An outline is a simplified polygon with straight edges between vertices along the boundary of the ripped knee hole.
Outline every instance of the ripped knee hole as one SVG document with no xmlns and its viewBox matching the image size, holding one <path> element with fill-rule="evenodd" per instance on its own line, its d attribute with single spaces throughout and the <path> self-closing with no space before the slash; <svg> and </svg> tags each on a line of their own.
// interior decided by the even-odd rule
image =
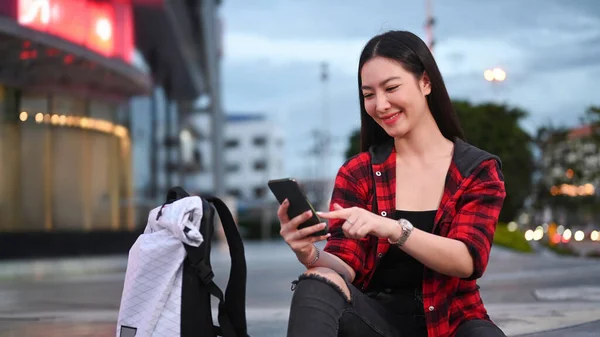
<svg viewBox="0 0 600 337">
<path fill-rule="evenodd" d="M 310 274 L 303 274 L 299 276 L 298 280 L 292 282 L 291 290 L 293 291 L 297 288 L 298 283 L 304 280 L 310 279 L 322 282 L 332 287 L 349 303 L 351 302 L 350 297 L 349 290 L 347 295 L 342 288 L 337 284 L 333 281 L 323 276 L 316 274 L 308 273 Z"/>
</svg>

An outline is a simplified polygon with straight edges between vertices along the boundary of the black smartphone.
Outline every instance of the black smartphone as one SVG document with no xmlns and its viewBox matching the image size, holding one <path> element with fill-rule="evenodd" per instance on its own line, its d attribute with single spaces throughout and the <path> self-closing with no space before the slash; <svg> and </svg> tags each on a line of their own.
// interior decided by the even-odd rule
<svg viewBox="0 0 600 337">
<path fill-rule="evenodd" d="M 281 179 L 269 180 L 268 186 L 280 204 L 282 204 L 286 198 L 289 200 L 288 217 L 291 219 L 309 210 L 313 213 L 310 219 L 299 225 L 298 229 L 300 229 L 323 223 L 324 221 L 318 217 L 314 208 L 309 201 L 297 181 L 292 178 L 285 178 Z M 311 235 L 313 236 L 318 236 L 327 234 L 328 230 L 328 224 L 323 230 L 322 230 Z"/>
</svg>

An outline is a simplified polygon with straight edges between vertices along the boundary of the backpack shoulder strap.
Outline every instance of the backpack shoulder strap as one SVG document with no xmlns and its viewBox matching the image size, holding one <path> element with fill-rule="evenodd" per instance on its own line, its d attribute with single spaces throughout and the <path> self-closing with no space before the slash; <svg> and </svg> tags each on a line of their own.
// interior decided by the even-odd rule
<svg viewBox="0 0 600 337">
<path fill-rule="evenodd" d="M 221 307 L 219 314 L 219 322 L 222 326 L 221 317 L 226 314 L 229 318 L 237 336 L 243 337 L 247 337 L 246 304 L 246 293 L 247 269 L 243 242 L 236 224 L 230 211 L 224 202 L 216 197 L 210 196 L 205 199 L 214 205 L 221 220 L 229 248 L 231 260 L 231 266 L 229 280 L 225 292 L 225 303 L 224 305 L 225 313 L 221 313 Z"/>
<path fill-rule="evenodd" d="M 239 337 L 229 317 L 224 295 L 222 291 L 214 281 L 214 274 L 209 262 L 205 257 L 203 250 L 184 244 L 187 252 L 187 257 L 190 261 L 190 265 L 196 272 L 201 281 L 206 287 L 210 294 L 219 300 L 218 309 L 219 310 L 218 315 L 219 326 L 213 325 L 213 330 L 218 336 L 229 337 Z M 244 337 L 246 335 L 240 335 Z"/>
</svg>

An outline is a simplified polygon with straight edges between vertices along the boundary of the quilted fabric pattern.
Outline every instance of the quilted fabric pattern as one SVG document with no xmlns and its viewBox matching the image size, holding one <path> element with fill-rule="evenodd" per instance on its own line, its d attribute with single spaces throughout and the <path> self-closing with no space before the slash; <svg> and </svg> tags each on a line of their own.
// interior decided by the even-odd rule
<svg viewBox="0 0 600 337">
<path fill-rule="evenodd" d="M 119 313 L 116 336 L 121 337 L 121 326 L 137 329 L 136 336 L 169 337 L 180 335 L 181 306 L 183 263 L 187 253 L 181 241 L 197 246 L 203 241 L 199 229 L 202 216 L 202 200 L 197 197 L 188 197 L 177 201 L 163 208 L 163 213 L 159 221 L 155 221 L 160 207 L 155 209 L 150 212 L 145 232 L 138 238 L 130 250 L 124 286 Z"/>
</svg>

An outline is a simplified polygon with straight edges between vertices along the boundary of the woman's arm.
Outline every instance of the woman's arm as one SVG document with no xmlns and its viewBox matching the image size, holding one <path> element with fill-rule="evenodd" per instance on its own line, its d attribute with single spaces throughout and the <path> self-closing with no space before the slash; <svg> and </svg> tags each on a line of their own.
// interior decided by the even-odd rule
<svg viewBox="0 0 600 337">
<path fill-rule="evenodd" d="M 473 260 L 466 245 L 460 241 L 436 235 L 414 228 L 411 234 L 401 249 L 413 257 L 427 267 L 439 273 L 455 277 L 466 278 L 473 274 Z M 397 241 L 402 233 L 401 227 L 398 225 L 397 235 L 390 237 L 390 241 Z"/>
<path fill-rule="evenodd" d="M 325 267 L 333 270 L 336 272 L 342 274 L 351 283 L 354 279 L 356 274 L 354 270 L 345 262 L 337 256 L 332 254 L 325 251 L 316 251 L 319 249 L 315 246 L 309 257 L 303 261 L 304 260 L 299 261 L 306 266 L 313 261 L 314 261 L 318 252 L 319 256 L 317 262 L 311 265 L 310 264 L 310 268 L 319 267 Z"/>
<path fill-rule="evenodd" d="M 344 220 L 340 219 L 329 219 L 329 232 L 331 236 L 328 240 L 324 250 L 320 252 L 320 261 L 315 265 L 328 267 L 348 277 L 347 280 L 351 282 L 365 274 L 364 266 L 367 259 L 367 250 L 365 246 L 364 240 L 345 237 L 342 227 Z M 333 210 L 336 204 L 346 207 L 355 207 L 365 210 L 369 204 L 369 198 L 368 187 L 364 185 L 370 178 L 369 173 L 370 161 L 368 156 L 360 155 L 351 159 L 341 166 L 336 177 L 330 204 L 330 210 Z"/>
<path fill-rule="evenodd" d="M 458 277 L 467 277 L 472 274 L 473 266 L 473 260 L 466 245 L 460 241 L 439 236 L 414 228 L 401 249 L 431 269 L 443 274 Z M 345 235 L 349 238 L 360 238 L 368 234 L 372 234 L 382 238 L 387 238 L 391 241 L 397 241 L 402 234 L 402 228 L 396 220 L 383 217 L 360 209 L 338 207 L 335 211 L 327 213 L 321 213 L 322 217 L 332 218 L 353 219 L 343 225 Z M 369 231 L 371 227 L 375 229 Z"/>
<path fill-rule="evenodd" d="M 474 279 L 481 277 L 487 266 L 496 226 L 506 193 L 503 182 L 495 161 L 491 160 L 483 165 L 485 165 L 477 176 L 461 197 L 456 215 L 452 222 L 448 237 L 443 237 L 425 232 L 415 228 L 401 249 L 422 263 L 429 268 L 446 275 L 463 278 Z M 396 242 L 402 233 L 401 226 L 397 225 L 396 234 L 389 237 L 392 242 Z"/>
</svg>

